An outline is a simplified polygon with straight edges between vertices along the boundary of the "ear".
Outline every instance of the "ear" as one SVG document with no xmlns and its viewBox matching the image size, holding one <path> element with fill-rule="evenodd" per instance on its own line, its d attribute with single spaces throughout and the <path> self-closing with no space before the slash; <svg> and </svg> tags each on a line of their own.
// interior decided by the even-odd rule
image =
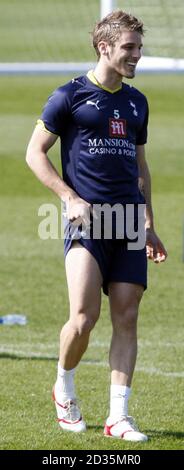
<svg viewBox="0 0 184 470">
<path fill-rule="evenodd" d="M 109 47 L 106 41 L 100 41 L 98 44 L 98 48 L 100 55 L 107 55 L 108 53 L 108 47 Z"/>
</svg>

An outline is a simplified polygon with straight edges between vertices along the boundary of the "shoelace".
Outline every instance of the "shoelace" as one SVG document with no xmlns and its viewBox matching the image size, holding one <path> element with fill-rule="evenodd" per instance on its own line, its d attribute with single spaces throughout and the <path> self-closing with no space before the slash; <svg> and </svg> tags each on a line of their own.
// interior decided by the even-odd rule
<svg viewBox="0 0 184 470">
<path fill-rule="evenodd" d="M 139 431 L 135 423 L 133 418 L 130 416 L 128 416 L 125 418 L 126 420 L 129 424 L 133 430 L 139 432 Z"/>
<path fill-rule="evenodd" d="M 65 418 L 66 419 L 70 421 L 75 421 L 79 419 L 80 419 L 80 413 L 79 409 L 75 400 L 70 400 L 70 399 L 65 402 L 65 407 L 66 411 Z"/>
<path fill-rule="evenodd" d="M 137 432 L 139 432 L 139 430 L 135 423 L 135 422 L 132 416 L 121 416 L 121 418 L 120 416 L 118 420 L 117 418 L 117 422 L 123 422 L 123 421 L 127 423 L 127 427 L 128 427 L 132 428 L 130 429 Z"/>
</svg>

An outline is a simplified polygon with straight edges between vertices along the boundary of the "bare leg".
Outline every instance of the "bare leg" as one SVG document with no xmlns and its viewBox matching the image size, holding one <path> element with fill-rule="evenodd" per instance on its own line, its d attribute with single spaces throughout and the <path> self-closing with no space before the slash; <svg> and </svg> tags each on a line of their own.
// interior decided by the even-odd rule
<svg viewBox="0 0 184 470">
<path fill-rule="evenodd" d="M 74 242 L 66 257 L 66 271 L 68 287 L 70 307 L 70 316 L 69 320 L 64 326 L 61 331 L 60 338 L 60 355 L 57 379 L 53 391 L 53 398 L 55 403 L 59 424 L 62 429 L 74 432 L 84 432 L 86 429 L 86 424 L 82 417 L 76 398 L 74 379 L 75 368 L 79 362 L 88 345 L 90 332 L 99 317 L 101 300 L 101 289 L 102 279 L 99 267 L 94 257 L 84 248 L 78 242 Z"/>
<path fill-rule="evenodd" d="M 102 276 L 98 265 L 94 257 L 83 247 L 77 242 L 75 242 L 69 251 L 66 258 L 66 271 L 70 305 L 70 316 L 69 320 L 64 326 L 61 331 L 60 338 L 60 364 L 63 369 L 70 370 L 76 367 L 87 348 L 89 339 L 90 332 L 94 326 L 99 316 L 101 301 L 101 294 Z"/>
<path fill-rule="evenodd" d="M 110 409 L 109 416 L 106 421 L 104 432 L 105 435 L 118 437 L 130 441 L 147 441 L 147 436 L 139 431 L 132 418 L 128 413 L 128 401 L 131 389 L 130 388 L 136 360 L 137 350 L 137 324 L 138 308 L 143 292 L 143 287 L 137 285 L 126 283 L 111 283 L 109 286 L 109 293 L 113 331 L 110 352 L 111 381 L 110 394 Z"/>
<path fill-rule="evenodd" d="M 137 320 L 139 304 L 143 293 L 143 287 L 138 285 L 123 283 L 111 283 L 109 286 L 109 294 L 113 331 L 110 350 L 110 358 L 109 356 L 111 371 L 111 383 L 114 384 L 125 385 L 130 387 L 135 365 L 137 353 Z"/>
</svg>

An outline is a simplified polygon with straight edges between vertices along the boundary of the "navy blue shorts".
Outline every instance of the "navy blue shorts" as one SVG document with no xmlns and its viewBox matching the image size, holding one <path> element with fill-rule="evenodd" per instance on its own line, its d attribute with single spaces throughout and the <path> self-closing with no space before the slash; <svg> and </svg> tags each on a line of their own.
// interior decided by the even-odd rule
<svg viewBox="0 0 184 470">
<path fill-rule="evenodd" d="M 103 290 L 106 295 L 108 295 L 108 286 L 109 282 L 118 282 L 131 283 L 141 285 L 146 289 L 147 287 L 147 265 L 146 248 L 138 250 L 128 250 L 127 245 L 128 241 L 124 240 L 91 239 L 79 238 L 77 241 L 93 255 L 99 266 L 103 279 Z M 71 239 L 67 238 L 64 241 L 64 254 L 66 255 L 71 247 L 73 242 Z"/>
</svg>

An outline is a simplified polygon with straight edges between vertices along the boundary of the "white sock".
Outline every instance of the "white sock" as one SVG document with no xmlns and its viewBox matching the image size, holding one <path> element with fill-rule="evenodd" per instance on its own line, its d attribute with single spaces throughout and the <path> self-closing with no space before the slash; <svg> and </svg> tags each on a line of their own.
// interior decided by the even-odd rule
<svg viewBox="0 0 184 470">
<path fill-rule="evenodd" d="M 131 391 L 130 387 L 120 385 L 116 385 L 112 384 L 110 388 L 110 419 L 115 420 L 119 420 L 128 415 L 128 401 Z"/>
<path fill-rule="evenodd" d="M 62 403 L 63 403 L 69 399 L 74 399 L 76 398 L 74 381 L 75 368 L 70 370 L 66 370 L 61 367 L 59 363 L 58 364 L 58 369 L 57 380 L 55 386 L 55 392 L 56 400 Z"/>
</svg>

